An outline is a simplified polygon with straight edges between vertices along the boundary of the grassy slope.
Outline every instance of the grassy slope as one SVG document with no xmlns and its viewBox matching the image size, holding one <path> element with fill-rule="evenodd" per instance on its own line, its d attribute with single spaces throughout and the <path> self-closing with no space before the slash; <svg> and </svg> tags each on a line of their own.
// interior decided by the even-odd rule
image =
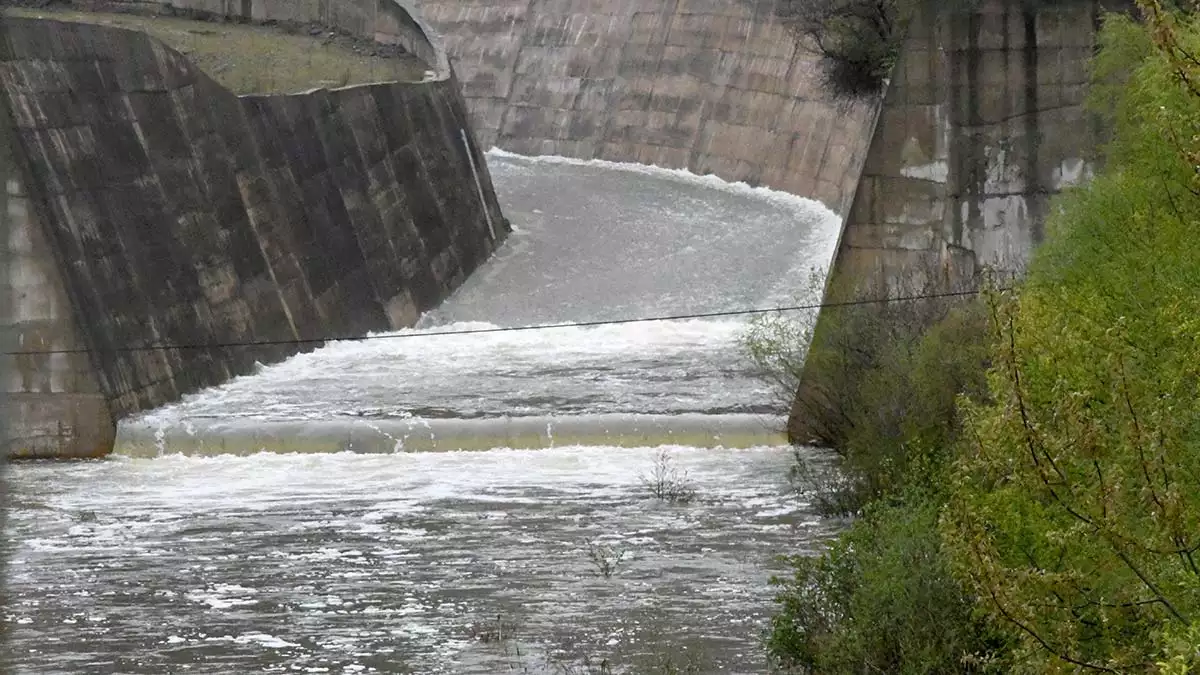
<svg viewBox="0 0 1200 675">
<path fill-rule="evenodd" d="M 12 8 L 4 11 L 14 16 L 103 24 L 146 32 L 186 55 L 190 60 L 219 82 L 236 93 L 286 93 L 302 91 L 316 87 L 334 87 L 380 81 L 420 81 L 426 69 L 424 62 L 412 57 L 395 58 L 375 57 L 356 53 L 342 41 L 326 41 L 323 36 L 291 35 L 273 27 L 206 22 L 174 18 L 66 11 L 29 10 Z"/>
</svg>

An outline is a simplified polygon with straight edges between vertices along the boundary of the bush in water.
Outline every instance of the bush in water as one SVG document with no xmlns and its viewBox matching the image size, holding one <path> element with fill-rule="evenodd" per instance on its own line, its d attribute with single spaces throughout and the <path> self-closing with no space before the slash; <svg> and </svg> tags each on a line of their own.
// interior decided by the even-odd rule
<svg viewBox="0 0 1200 675">
<path fill-rule="evenodd" d="M 781 395 L 796 398 L 793 415 L 803 420 L 815 444 L 834 451 L 839 476 L 812 465 L 806 453 L 799 453 L 791 476 L 797 489 L 812 498 L 825 515 L 852 515 L 868 501 L 900 487 L 913 448 L 945 450 L 957 430 L 955 400 L 960 393 L 979 398 L 985 389 L 987 323 L 981 305 L 937 299 L 827 308 L 814 336 L 812 317 L 766 316 L 754 321 L 741 339 L 746 352 Z M 928 295 L 924 281 L 917 291 L 900 295 Z M 795 395 L 804 374 L 802 396 Z"/>
<path fill-rule="evenodd" d="M 686 470 L 677 467 L 668 449 L 661 449 L 656 456 L 654 465 L 649 473 L 642 475 L 641 480 L 643 486 L 653 498 L 673 504 L 688 504 L 695 498 L 695 487 Z"/>
</svg>

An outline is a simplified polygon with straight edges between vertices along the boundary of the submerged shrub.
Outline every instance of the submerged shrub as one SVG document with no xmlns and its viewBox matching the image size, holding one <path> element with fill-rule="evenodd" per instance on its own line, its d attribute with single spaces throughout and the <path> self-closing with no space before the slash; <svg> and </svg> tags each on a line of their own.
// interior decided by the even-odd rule
<svg viewBox="0 0 1200 675">
<path fill-rule="evenodd" d="M 819 557 L 797 556 L 789 560 L 792 576 L 773 580 L 778 589 L 779 610 L 772 621 L 766 644 L 772 659 L 782 667 L 813 674 L 902 673 L 919 674 L 1001 672 L 1004 640 L 973 616 L 973 602 L 948 568 L 937 529 L 940 503 L 934 496 L 914 489 L 897 502 L 877 501 Z"/>
</svg>

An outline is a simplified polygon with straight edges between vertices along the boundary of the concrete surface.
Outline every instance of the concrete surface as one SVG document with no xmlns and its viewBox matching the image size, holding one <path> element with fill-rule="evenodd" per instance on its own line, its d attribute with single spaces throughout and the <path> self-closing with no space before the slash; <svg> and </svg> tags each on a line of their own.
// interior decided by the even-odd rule
<svg viewBox="0 0 1200 675">
<path fill-rule="evenodd" d="M 405 327 L 446 296 L 488 257 L 506 233 L 480 147 L 471 136 L 457 83 L 444 57 L 427 83 L 370 85 L 287 96 L 234 97 L 191 66 L 183 57 L 144 35 L 107 27 L 26 19 L 0 21 L 0 79 L 7 118 L 0 118 L 0 168 L 5 184 L 2 214 L 9 233 L 3 254 L 9 262 L 0 322 L 6 352 L 80 351 L 76 353 L 8 355 L 14 362 L 7 384 L 8 452 L 15 456 L 90 457 L 110 450 L 114 420 L 253 370 L 255 362 L 273 362 L 316 345 L 287 343 Z M 206 347 L 260 341 L 285 341 L 267 347 Z"/>
</svg>

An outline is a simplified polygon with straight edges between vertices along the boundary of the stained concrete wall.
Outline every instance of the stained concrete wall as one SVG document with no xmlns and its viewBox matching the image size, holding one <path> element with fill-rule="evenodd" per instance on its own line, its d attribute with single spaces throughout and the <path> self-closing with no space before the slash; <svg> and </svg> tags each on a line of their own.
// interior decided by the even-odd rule
<svg viewBox="0 0 1200 675">
<path fill-rule="evenodd" d="M 871 135 L 877 104 L 865 101 L 840 111 L 818 85 L 820 74 L 814 56 L 797 47 L 794 34 L 778 20 L 774 0 L 413 0 L 425 21 L 440 35 L 459 72 L 475 128 L 482 143 L 525 154 L 549 154 L 651 164 L 763 185 L 820 200 L 842 214 L 849 206 Z"/>
<path fill-rule="evenodd" d="M 1060 191 L 1089 177 L 1102 131 L 1085 107 L 1091 59 L 1103 10 L 1099 0 L 1069 0 L 1030 10 L 1022 0 L 984 0 L 975 12 L 926 11 L 913 22 L 894 73 L 836 259 L 832 293 L 840 297 L 912 289 L 952 290 L 975 287 L 978 272 L 986 266 L 1005 272 L 1020 272 L 1041 235 L 1051 199 Z"/>
<path fill-rule="evenodd" d="M 8 232 L 0 326 L 6 353 L 80 349 L 79 353 L 6 356 L 16 366 L 7 382 L 8 452 L 20 456 L 83 456 L 108 450 L 114 420 L 253 370 L 255 363 L 276 361 L 308 346 L 290 343 L 405 327 L 447 295 L 493 251 L 506 233 L 480 148 L 468 132 L 464 104 L 449 68 L 425 84 L 380 84 L 286 96 L 234 97 L 170 49 L 142 34 L 106 27 L 35 20 L 3 19 L 0 23 L 0 79 L 7 118 L 0 118 L 0 169 L 5 173 L 4 210 Z M 203 346 L 282 340 L 276 345 L 250 348 Z M 186 347 L 154 350 L 162 343 Z"/>
<path fill-rule="evenodd" d="M 911 24 L 880 115 L 855 198 L 844 228 L 826 295 L 831 301 L 974 290 L 985 267 L 1007 276 L 1020 275 L 1042 234 L 1053 197 L 1064 189 L 1085 180 L 1093 173 L 1097 149 L 1106 132 L 1084 106 L 1089 88 L 1089 67 L 1104 9 L 1127 10 L 1130 3 L 1066 0 L 1031 9 L 1024 0 L 983 0 L 973 12 L 957 12 L 927 7 Z M 828 378 L 811 370 L 804 374 L 789 424 L 790 437 L 803 443 L 814 436 L 805 419 L 825 405 L 821 386 Z M 839 310 L 825 311 L 818 324 L 816 338 L 819 342 Z"/>
<path fill-rule="evenodd" d="M 115 425 L 86 352 L 74 352 L 86 346 L 68 299 L 62 275 L 24 181 L 14 135 L 8 132 L 13 126 L 6 99 L 0 95 L 0 180 L 0 345 L 4 352 L 24 351 L 65 353 L 0 357 L 0 424 L 10 447 L 20 447 L 24 454 L 40 456 L 56 454 L 60 448 L 69 447 L 75 456 L 97 456 L 106 453 L 114 441 Z M 6 60 L 6 43 L 0 40 L 0 61 Z"/>
</svg>

